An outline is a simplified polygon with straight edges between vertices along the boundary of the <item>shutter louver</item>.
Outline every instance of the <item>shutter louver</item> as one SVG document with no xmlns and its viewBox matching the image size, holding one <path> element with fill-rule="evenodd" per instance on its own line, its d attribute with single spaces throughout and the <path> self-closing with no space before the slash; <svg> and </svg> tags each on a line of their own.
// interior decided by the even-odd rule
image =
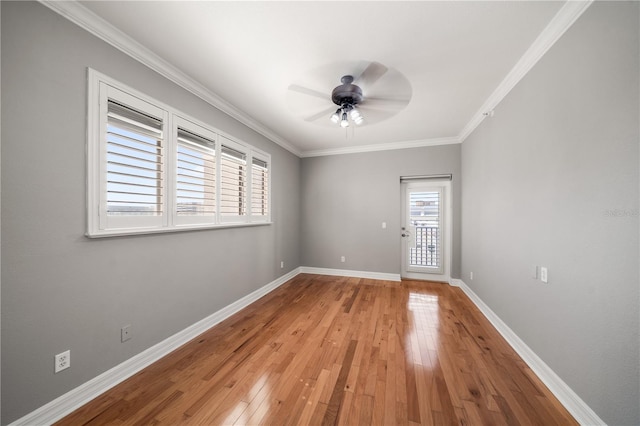
<svg viewBox="0 0 640 426">
<path fill-rule="evenodd" d="M 205 216 L 215 215 L 216 209 L 216 154 L 214 141 L 179 128 L 178 127 L 176 193 L 176 207 L 178 215 Z"/>
<path fill-rule="evenodd" d="M 246 170 L 247 165 L 246 154 L 223 145 L 221 149 L 221 171 L 220 175 L 221 183 L 220 212 L 222 216 L 242 216 L 246 215 L 246 183 L 247 179 Z"/>
<path fill-rule="evenodd" d="M 107 176 L 106 207 L 107 215 L 160 216 L 163 212 L 163 121 L 108 99 L 106 147 L 107 164 L 106 171 Z"/>
<path fill-rule="evenodd" d="M 251 201 L 252 209 L 252 215 L 257 216 L 268 216 L 268 190 L 269 186 L 268 184 L 269 174 L 268 163 L 257 158 L 253 158 L 252 161 Z"/>
</svg>

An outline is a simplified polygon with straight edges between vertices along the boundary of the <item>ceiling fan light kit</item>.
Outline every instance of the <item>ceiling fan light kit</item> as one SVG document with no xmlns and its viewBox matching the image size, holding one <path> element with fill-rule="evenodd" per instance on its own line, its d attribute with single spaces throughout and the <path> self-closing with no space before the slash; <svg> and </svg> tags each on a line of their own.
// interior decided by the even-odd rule
<svg viewBox="0 0 640 426">
<path fill-rule="evenodd" d="M 343 112 L 342 116 L 342 120 L 340 122 L 340 126 L 344 128 L 348 127 L 349 125 L 348 118 L 346 112 Z"/>
<path fill-rule="evenodd" d="M 354 79 L 352 75 L 345 75 L 340 79 L 343 84 L 333 89 L 331 98 L 334 103 L 339 106 L 335 113 L 330 116 L 330 120 L 334 123 L 339 124 L 343 128 L 350 126 L 348 113 L 352 120 L 356 125 L 360 125 L 364 120 L 363 116 L 355 106 L 363 100 L 362 89 L 353 83 Z"/>
</svg>

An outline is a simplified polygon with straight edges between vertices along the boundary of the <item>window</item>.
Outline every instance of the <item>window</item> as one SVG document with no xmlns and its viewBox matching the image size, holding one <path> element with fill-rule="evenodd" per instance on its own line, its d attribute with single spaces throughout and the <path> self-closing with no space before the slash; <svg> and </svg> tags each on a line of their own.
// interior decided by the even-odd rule
<svg viewBox="0 0 640 426">
<path fill-rule="evenodd" d="M 178 128 L 177 171 L 177 178 L 176 199 L 178 215 L 193 215 L 198 216 L 215 215 L 215 143 L 184 130 Z"/>
<path fill-rule="evenodd" d="M 163 197 L 162 177 L 163 173 L 163 124 L 162 119 L 150 116 L 109 99 L 108 104 L 106 140 L 106 160 L 107 188 L 106 212 L 108 216 L 125 215 L 155 216 L 162 215 Z"/>
<path fill-rule="evenodd" d="M 269 213 L 269 173 L 268 162 L 255 155 L 252 159 L 251 175 L 252 179 L 251 195 L 252 214 L 255 219 L 260 218 L 268 219 Z"/>
<path fill-rule="evenodd" d="M 88 236 L 93 237 L 171 231 L 186 229 L 244 225 L 270 222 L 270 156 L 246 144 L 182 114 L 94 71 L 89 69 L 88 167 Z"/>
<path fill-rule="evenodd" d="M 91 104 L 95 114 L 89 126 L 99 130 L 92 134 L 88 148 L 88 167 L 89 181 L 88 194 L 89 230 L 155 229 L 167 226 L 166 201 L 166 129 L 169 116 L 166 110 L 105 83 L 99 82 L 92 91 L 96 97 Z"/>
<path fill-rule="evenodd" d="M 176 156 L 175 217 L 174 222 L 179 225 L 215 223 L 217 210 L 216 195 L 216 172 L 217 168 L 216 151 L 216 134 L 202 127 L 181 118 L 177 117 L 176 122 L 177 145 Z"/>
<path fill-rule="evenodd" d="M 247 167 L 247 156 L 238 145 L 229 140 L 224 140 L 222 144 L 221 151 L 221 215 L 223 219 L 242 220 L 247 216 Z"/>
</svg>

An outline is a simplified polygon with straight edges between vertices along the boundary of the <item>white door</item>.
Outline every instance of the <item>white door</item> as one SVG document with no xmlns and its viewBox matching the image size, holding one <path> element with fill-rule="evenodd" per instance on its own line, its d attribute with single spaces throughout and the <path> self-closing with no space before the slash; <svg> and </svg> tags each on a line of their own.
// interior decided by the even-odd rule
<svg viewBox="0 0 640 426">
<path fill-rule="evenodd" d="M 449 282 L 450 270 L 450 241 L 451 237 L 450 222 L 450 181 L 415 181 L 402 184 L 403 200 L 402 234 L 402 276 L 408 278 L 441 281 Z"/>
</svg>

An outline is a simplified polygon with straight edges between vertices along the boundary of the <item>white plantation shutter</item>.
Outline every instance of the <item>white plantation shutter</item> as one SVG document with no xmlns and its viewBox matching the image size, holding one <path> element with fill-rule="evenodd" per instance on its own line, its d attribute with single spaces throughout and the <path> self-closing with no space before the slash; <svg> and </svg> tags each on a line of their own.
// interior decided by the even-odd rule
<svg viewBox="0 0 640 426">
<path fill-rule="evenodd" d="M 269 215 L 269 173 L 268 162 L 259 158 L 253 157 L 252 159 L 251 174 L 251 213 L 253 217 L 260 217 L 267 218 Z"/>
<path fill-rule="evenodd" d="M 168 112 L 152 104 L 103 82 L 98 83 L 92 93 L 96 93 L 94 114 L 88 125 L 90 133 L 94 139 L 88 145 L 88 173 L 90 184 L 88 188 L 89 211 L 89 235 L 104 235 L 146 231 L 163 227 L 167 225 L 166 190 L 165 177 Z"/>
<path fill-rule="evenodd" d="M 163 125 L 162 120 L 121 104 L 109 98 L 108 102 L 106 148 L 106 171 L 107 177 L 106 200 L 106 215 L 126 215 L 155 216 L 163 214 Z"/>
<path fill-rule="evenodd" d="M 178 127 L 177 132 L 176 184 L 176 211 L 178 216 L 215 216 L 216 210 L 216 160 L 215 141 Z"/>
<path fill-rule="evenodd" d="M 237 145 L 233 147 L 229 146 L 231 141 L 227 141 L 221 146 L 220 171 L 220 213 L 222 218 L 241 218 L 246 216 L 247 212 L 247 155 Z"/>
</svg>

